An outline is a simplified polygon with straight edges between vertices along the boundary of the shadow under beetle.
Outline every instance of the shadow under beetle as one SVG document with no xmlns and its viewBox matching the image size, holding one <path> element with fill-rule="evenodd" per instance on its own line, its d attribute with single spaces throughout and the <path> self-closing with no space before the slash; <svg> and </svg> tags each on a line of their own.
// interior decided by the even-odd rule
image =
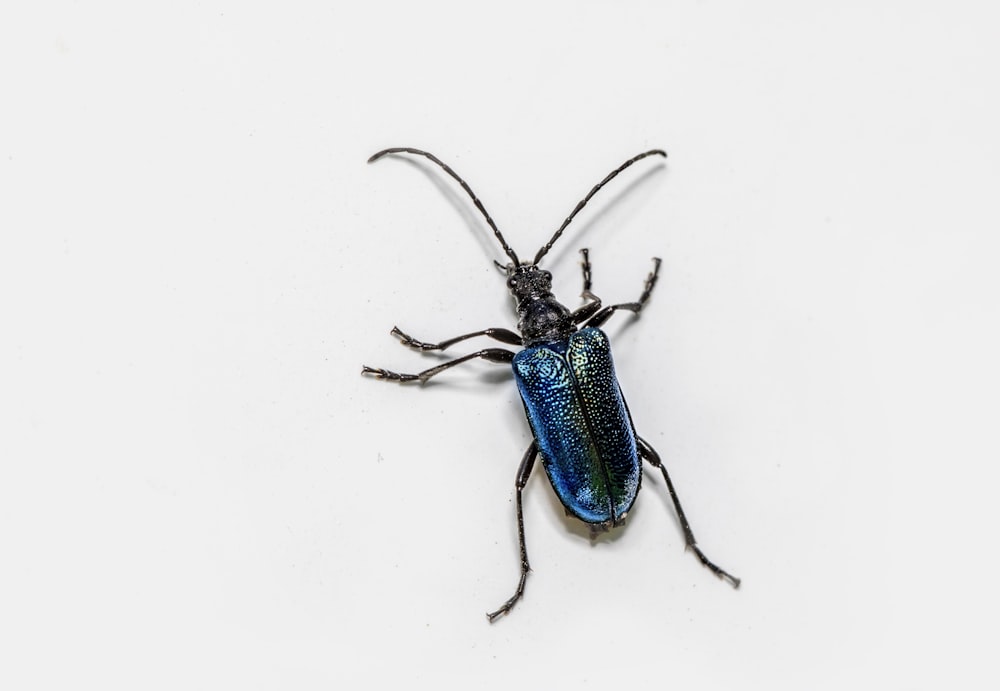
<svg viewBox="0 0 1000 691">
<path fill-rule="evenodd" d="M 593 533 L 622 524 L 635 500 L 641 483 L 641 458 L 661 471 L 684 533 L 686 543 L 704 566 L 736 588 L 741 581 L 714 564 L 699 549 L 671 480 L 657 452 L 637 434 L 615 374 L 608 336 L 598 328 L 619 309 L 640 314 L 657 282 L 661 259 L 656 258 L 638 301 L 605 306 L 591 291 L 591 266 L 587 249 L 582 249 L 584 305 L 573 312 L 556 300 L 551 291 L 551 274 L 537 266 L 576 215 L 603 186 L 636 162 L 652 155 L 667 157 L 663 150 L 649 150 L 626 161 L 590 190 L 530 262 L 521 262 L 468 184 L 436 156 L 416 148 L 389 148 L 372 155 L 369 164 L 389 154 L 414 154 L 431 160 L 462 186 L 490 227 L 510 261 L 505 265 L 495 262 L 507 275 L 507 286 L 516 304 L 519 334 L 504 328 L 488 328 L 435 343 L 420 342 L 395 327 L 390 332 L 406 346 L 421 351 L 440 351 L 462 341 L 483 335 L 522 348 L 518 353 L 502 348 L 485 348 L 412 375 L 364 366 L 361 373 L 389 381 L 422 383 L 456 365 L 476 359 L 511 365 L 534 438 L 522 459 L 516 477 L 516 506 L 520 555 L 520 576 L 515 592 L 499 609 L 487 615 L 491 622 L 511 610 L 523 594 L 529 567 L 525 541 L 521 495 L 538 455 L 555 492 L 568 513 L 589 524 Z"/>
</svg>

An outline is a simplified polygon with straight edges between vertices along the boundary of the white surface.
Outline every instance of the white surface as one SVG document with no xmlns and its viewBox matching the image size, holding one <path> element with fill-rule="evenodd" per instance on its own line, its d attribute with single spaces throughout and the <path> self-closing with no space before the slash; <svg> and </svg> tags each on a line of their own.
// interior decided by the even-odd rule
<svg viewBox="0 0 1000 691">
<path fill-rule="evenodd" d="M 423 3 L 309 3 L 270 9 L 238 3 L 172 3 L 152 12 L 129 3 L 59 3 L 0 13 L 0 291 L 2 295 L 0 483 L 0 686 L 6 689 L 645 688 L 708 689 L 995 688 L 995 644 L 999 351 L 997 14 L 989 3 L 833 3 L 818 11 L 797 3 Z M 522 256 L 535 252 L 588 188 L 629 155 L 659 145 L 671 153 L 664 167 L 642 163 L 594 200 L 547 259 L 561 298 L 578 305 L 578 248 L 592 247 L 596 290 L 606 301 L 634 300 L 654 254 L 664 258 L 663 278 L 643 318 L 610 323 L 621 380 L 640 430 L 664 455 L 705 552 L 745 580 L 738 592 L 715 580 L 687 554 L 661 484 L 649 473 L 629 527 L 594 546 L 563 515 L 540 472 L 525 497 L 532 573 L 524 602 L 493 627 L 482 616 L 509 596 L 517 575 L 513 496 L 514 471 L 529 438 L 515 390 L 496 365 L 472 364 L 420 390 L 360 378 L 362 362 L 412 372 L 436 360 L 404 350 L 386 334 L 394 323 L 427 341 L 515 321 L 492 259 L 501 255 L 466 197 L 436 170 L 399 159 L 364 165 L 371 152 L 400 145 L 428 148 L 466 177 Z"/>
</svg>

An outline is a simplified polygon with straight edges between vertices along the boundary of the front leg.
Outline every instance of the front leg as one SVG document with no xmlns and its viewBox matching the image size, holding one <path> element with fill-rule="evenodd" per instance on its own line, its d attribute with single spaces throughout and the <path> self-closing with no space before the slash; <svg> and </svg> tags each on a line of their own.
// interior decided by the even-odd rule
<svg viewBox="0 0 1000 691">
<path fill-rule="evenodd" d="M 459 336 L 434 344 L 418 341 L 394 326 L 390 333 L 399 339 L 403 345 L 423 352 L 437 350 L 443 350 L 459 342 L 479 336 L 486 336 L 510 345 L 522 345 L 522 340 L 519 334 L 504 328 L 489 328 Z"/>
<path fill-rule="evenodd" d="M 588 302 L 573 312 L 571 316 L 573 324 L 578 325 L 592 318 L 601 308 L 601 299 L 591 292 L 592 279 L 591 270 L 591 264 L 589 258 L 589 249 L 583 247 L 580 251 L 583 258 L 581 263 L 583 275 L 583 290 L 580 296 Z"/>
<path fill-rule="evenodd" d="M 602 324 L 613 314 L 617 311 L 622 309 L 630 311 L 638 315 L 644 307 L 648 300 L 657 282 L 661 263 L 659 258 L 653 257 L 654 267 L 647 277 L 644 285 L 644 289 L 638 301 L 629 303 L 622 303 L 608 306 L 598 311 L 588 323 L 587 326 L 591 326 L 598 327 Z"/>
<path fill-rule="evenodd" d="M 581 296 L 585 299 L 600 302 L 599 298 L 591 292 L 592 282 L 592 266 L 589 259 L 589 248 L 582 248 L 580 251 L 582 257 L 583 289 Z"/>
</svg>

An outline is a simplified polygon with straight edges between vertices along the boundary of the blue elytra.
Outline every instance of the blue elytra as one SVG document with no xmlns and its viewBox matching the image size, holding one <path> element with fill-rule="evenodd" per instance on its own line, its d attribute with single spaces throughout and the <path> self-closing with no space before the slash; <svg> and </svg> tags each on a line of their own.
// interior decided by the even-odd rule
<svg viewBox="0 0 1000 691">
<path fill-rule="evenodd" d="M 590 524 L 613 526 L 622 521 L 634 502 L 641 482 L 641 467 L 634 427 L 616 377 L 608 337 L 599 328 L 587 327 L 571 335 L 567 340 L 528 347 L 517 353 L 512 364 L 515 377 L 546 473 L 558 497 L 569 513 Z"/>
</svg>

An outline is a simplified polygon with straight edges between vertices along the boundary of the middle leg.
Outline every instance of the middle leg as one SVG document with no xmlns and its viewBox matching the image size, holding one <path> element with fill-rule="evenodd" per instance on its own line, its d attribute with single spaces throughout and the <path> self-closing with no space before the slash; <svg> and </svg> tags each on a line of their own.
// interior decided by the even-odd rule
<svg viewBox="0 0 1000 691">
<path fill-rule="evenodd" d="M 480 358 L 488 361 L 500 363 L 511 363 L 515 356 L 514 352 L 499 348 L 488 348 L 457 358 L 415 374 L 400 373 L 380 368 L 375 368 L 365 365 L 362 369 L 362 374 L 367 374 L 377 378 L 391 381 L 404 382 L 420 381 L 422 384 L 432 377 L 452 367 L 473 359 Z"/>
</svg>

